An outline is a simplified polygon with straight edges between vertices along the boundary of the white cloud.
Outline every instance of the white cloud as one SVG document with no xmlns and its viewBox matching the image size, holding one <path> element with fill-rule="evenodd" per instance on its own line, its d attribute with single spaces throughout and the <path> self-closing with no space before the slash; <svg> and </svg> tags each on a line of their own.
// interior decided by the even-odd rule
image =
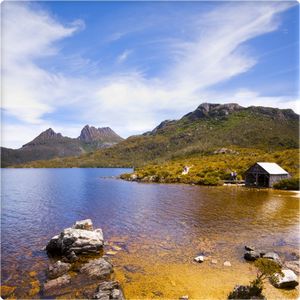
<svg viewBox="0 0 300 300">
<path fill-rule="evenodd" d="M 165 118 L 177 118 L 198 106 L 202 102 L 236 102 L 244 106 L 259 105 L 296 108 L 295 101 L 286 97 L 265 97 L 260 95 L 258 91 L 252 91 L 246 88 L 222 94 L 213 91 L 213 85 L 248 71 L 258 62 L 258 57 L 253 56 L 244 45 L 246 41 L 263 34 L 276 30 L 279 26 L 278 14 L 290 7 L 289 3 L 280 2 L 244 3 L 223 4 L 213 11 L 198 17 L 193 25 L 193 35 L 189 35 L 189 40 L 178 40 L 168 43 L 171 62 L 166 69 L 154 78 L 150 78 L 139 72 L 115 73 L 105 77 L 92 77 L 88 75 L 77 77 L 71 77 L 64 74 L 54 74 L 40 67 L 36 61 L 40 58 L 55 57 L 59 52 L 59 48 L 55 47 L 57 41 L 69 37 L 83 27 L 81 20 L 67 26 L 59 23 L 42 10 L 33 9 L 27 4 L 10 3 L 4 4 L 4 32 L 3 51 L 4 55 L 3 108 L 11 115 L 26 123 L 31 129 L 27 129 L 28 134 L 19 137 L 17 126 L 10 124 L 5 130 L 11 133 L 4 136 L 4 145 L 20 145 L 28 141 L 30 135 L 51 126 L 65 134 L 69 134 L 74 137 L 79 135 L 80 126 L 87 123 L 99 126 L 110 126 L 120 134 L 126 136 L 151 129 Z M 68 132 L 62 126 L 44 121 L 44 115 L 71 106 L 77 113 L 78 123 L 68 125 Z M 122 63 L 132 54 L 132 50 L 126 50 L 117 58 L 117 62 Z M 8 139 L 12 132 L 14 141 Z M 123 36 L 118 34 L 115 39 Z M 81 64 L 85 60 L 78 60 Z"/>
<path fill-rule="evenodd" d="M 117 58 L 117 62 L 120 63 L 124 62 L 126 59 L 127 61 L 127 59 L 132 52 L 132 50 L 126 50 L 120 54 Z"/>
</svg>

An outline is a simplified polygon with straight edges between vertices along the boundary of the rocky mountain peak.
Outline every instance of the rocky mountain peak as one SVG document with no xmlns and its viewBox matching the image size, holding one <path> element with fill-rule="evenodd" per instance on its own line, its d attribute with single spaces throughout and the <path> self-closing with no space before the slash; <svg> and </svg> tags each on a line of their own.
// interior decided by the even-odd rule
<svg viewBox="0 0 300 300">
<path fill-rule="evenodd" d="M 241 106 L 236 103 L 221 104 L 207 103 L 203 103 L 198 106 L 196 110 L 184 116 L 183 118 L 187 118 L 191 120 L 194 120 L 202 118 L 213 117 L 223 117 L 229 115 L 230 113 L 244 109 L 245 108 Z"/>
<path fill-rule="evenodd" d="M 47 143 L 50 140 L 57 139 L 61 139 L 64 137 L 60 134 L 62 133 L 56 133 L 52 128 L 48 128 L 48 129 L 39 134 L 37 137 L 30 142 L 24 145 L 23 146 L 23 147 L 30 146 L 38 145 Z"/>
<path fill-rule="evenodd" d="M 97 128 L 93 126 L 86 125 L 81 131 L 80 135 L 78 139 L 86 143 L 90 143 L 92 142 L 99 141 L 111 143 L 115 143 L 120 141 L 123 140 L 120 136 L 115 133 L 110 127 Z"/>
</svg>

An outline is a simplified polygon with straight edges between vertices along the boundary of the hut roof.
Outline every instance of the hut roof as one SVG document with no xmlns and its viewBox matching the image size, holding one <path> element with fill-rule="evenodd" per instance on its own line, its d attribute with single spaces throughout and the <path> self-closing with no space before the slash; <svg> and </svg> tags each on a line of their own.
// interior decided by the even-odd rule
<svg viewBox="0 0 300 300">
<path fill-rule="evenodd" d="M 277 164 L 276 163 L 264 162 L 257 162 L 257 164 L 261 167 L 267 172 L 272 175 L 279 175 L 288 174 L 288 172 L 286 171 Z"/>
</svg>

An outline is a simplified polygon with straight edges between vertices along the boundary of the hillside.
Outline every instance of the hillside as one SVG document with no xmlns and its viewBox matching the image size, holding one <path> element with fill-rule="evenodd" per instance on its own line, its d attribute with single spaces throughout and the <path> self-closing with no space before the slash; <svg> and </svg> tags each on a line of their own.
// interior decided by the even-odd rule
<svg viewBox="0 0 300 300">
<path fill-rule="evenodd" d="M 213 150 L 223 147 L 236 147 L 258 149 L 268 152 L 299 148 L 299 116 L 290 109 L 282 109 L 252 106 L 247 108 L 234 104 L 215 104 L 203 103 L 194 111 L 187 114 L 178 120 L 164 121 L 153 130 L 142 135 L 130 137 L 108 149 L 102 149 L 76 157 L 51 160 L 31 163 L 25 166 L 40 167 L 99 167 L 122 166 L 142 166 L 151 162 L 163 162 L 167 160 L 188 157 L 194 155 L 210 154 Z"/>
<path fill-rule="evenodd" d="M 113 130 L 108 127 L 95 129 L 97 128 L 86 125 L 81 131 L 79 138 L 72 138 L 66 137 L 50 128 L 44 131 L 31 141 L 22 146 L 20 149 L 12 149 L 1 147 L 1 159 L 2 167 L 6 167 L 12 165 L 16 165 L 27 162 L 38 160 L 47 160 L 59 157 L 79 156 L 80 155 L 97 149 L 110 147 L 123 140 L 121 137 L 116 134 Z M 97 134 L 91 134 L 91 132 L 95 132 L 96 129 Z"/>
</svg>

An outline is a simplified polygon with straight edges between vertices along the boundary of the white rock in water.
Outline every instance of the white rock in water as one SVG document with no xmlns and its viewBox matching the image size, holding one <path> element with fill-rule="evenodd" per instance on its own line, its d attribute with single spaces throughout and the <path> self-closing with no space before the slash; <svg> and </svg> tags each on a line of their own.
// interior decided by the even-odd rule
<svg viewBox="0 0 300 300">
<path fill-rule="evenodd" d="M 231 265 L 230 261 L 225 261 L 223 265 L 227 267 L 231 267 Z"/>
<path fill-rule="evenodd" d="M 283 269 L 285 270 L 282 270 L 283 275 L 279 274 L 280 273 L 275 274 L 271 280 L 271 283 L 277 288 L 286 289 L 284 288 L 291 289 L 289 288 L 294 288 L 299 284 L 297 275 L 291 270 L 287 269 Z"/>
<path fill-rule="evenodd" d="M 63 254 L 69 253 L 73 251 L 75 254 L 79 254 L 98 253 L 103 246 L 103 234 L 101 229 L 97 229 L 92 231 L 84 229 L 77 229 L 73 227 L 84 227 L 91 228 L 92 224 L 85 220 L 78 222 L 71 228 L 64 229 L 60 234 L 53 237 L 46 246 L 46 250 L 50 253 L 54 253 Z"/>
<path fill-rule="evenodd" d="M 76 221 L 76 222 L 73 226 L 72 228 L 76 229 L 80 229 L 93 231 L 93 224 L 91 220 L 92 219 L 85 219 L 87 220 Z"/>
<path fill-rule="evenodd" d="M 205 262 L 204 261 L 204 256 L 200 255 L 202 256 L 198 256 L 194 258 L 194 262 L 195 261 L 199 263 Z"/>
</svg>

